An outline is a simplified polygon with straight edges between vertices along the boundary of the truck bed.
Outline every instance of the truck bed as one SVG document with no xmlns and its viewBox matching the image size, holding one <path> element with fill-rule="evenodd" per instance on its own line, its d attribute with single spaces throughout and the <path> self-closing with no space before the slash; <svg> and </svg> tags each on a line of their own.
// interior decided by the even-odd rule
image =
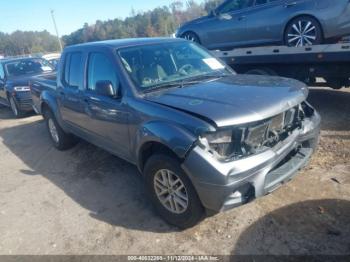
<svg viewBox="0 0 350 262">
<path fill-rule="evenodd" d="M 41 112 L 40 103 L 41 99 L 41 95 L 44 90 L 55 90 L 57 86 L 57 82 L 56 81 L 57 77 L 56 73 L 51 73 L 53 74 L 38 75 L 40 76 L 33 77 L 30 81 L 30 85 L 33 104 L 33 107 L 36 112 L 36 113 L 40 114 Z"/>
</svg>

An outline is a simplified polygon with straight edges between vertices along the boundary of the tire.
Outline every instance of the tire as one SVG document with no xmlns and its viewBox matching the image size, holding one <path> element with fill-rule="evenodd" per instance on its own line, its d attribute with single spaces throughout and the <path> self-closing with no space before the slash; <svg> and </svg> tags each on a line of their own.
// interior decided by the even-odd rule
<svg viewBox="0 0 350 262">
<path fill-rule="evenodd" d="M 190 228 L 197 224 L 203 217 L 204 213 L 204 209 L 194 188 L 190 180 L 181 167 L 179 162 L 176 158 L 163 154 L 159 154 L 150 157 L 145 166 L 144 173 L 146 188 L 152 203 L 159 215 L 168 223 L 182 229 Z M 160 190 L 164 190 L 167 186 L 163 183 L 165 180 L 161 181 L 163 176 L 162 172 L 166 178 L 172 177 L 169 181 L 180 181 L 171 187 L 171 193 L 169 190 L 165 189 L 166 193 L 162 195 L 161 194 Z M 163 198 L 165 204 L 161 203 L 161 198 Z M 180 199 L 182 201 L 176 203 L 176 199 Z M 164 200 L 167 198 L 171 199 L 168 201 Z M 183 199 L 187 196 L 187 201 Z M 167 183 L 169 189 L 169 183 Z"/>
<path fill-rule="evenodd" d="M 338 90 L 348 86 L 350 82 L 348 78 L 334 78 L 330 77 L 325 79 L 328 85 L 333 89 Z"/>
<path fill-rule="evenodd" d="M 77 138 L 70 134 L 65 133 L 58 123 L 52 112 L 49 110 L 44 111 L 44 116 L 48 132 L 51 140 L 55 148 L 56 148 L 61 151 L 67 150 L 73 147 L 77 144 Z"/>
<path fill-rule="evenodd" d="M 23 113 L 19 108 L 15 98 L 11 95 L 10 94 L 8 98 L 10 106 L 10 107 L 13 114 L 16 118 L 19 118 L 23 116 Z"/>
<path fill-rule="evenodd" d="M 307 16 L 301 16 L 297 17 L 290 21 L 286 28 L 284 35 L 284 41 L 285 45 L 292 47 L 316 45 L 323 43 L 323 35 L 321 26 L 319 22 L 315 19 L 311 17 Z"/>
<path fill-rule="evenodd" d="M 183 34 L 182 37 L 183 38 L 189 41 L 191 41 L 199 44 L 201 43 L 199 38 L 195 33 L 191 32 L 187 32 Z"/>
</svg>

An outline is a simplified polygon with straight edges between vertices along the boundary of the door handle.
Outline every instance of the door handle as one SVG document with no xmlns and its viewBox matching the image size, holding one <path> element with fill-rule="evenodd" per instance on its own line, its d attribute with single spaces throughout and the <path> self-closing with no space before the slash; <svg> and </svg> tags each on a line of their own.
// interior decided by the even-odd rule
<svg viewBox="0 0 350 262">
<path fill-rule="evenodd" d="M 287 8 L 292 7 L 297 5 L 297 2 L 288 2 L 290 3 L 286 3 L 285 6 Z"/>
<path fill-rule="evenodd" d="M 246 16 L 242 15 L 243 16 L 239 16 L 238 19 L 240 21 L 247 19 L 246 18 Z"/>
</svg>

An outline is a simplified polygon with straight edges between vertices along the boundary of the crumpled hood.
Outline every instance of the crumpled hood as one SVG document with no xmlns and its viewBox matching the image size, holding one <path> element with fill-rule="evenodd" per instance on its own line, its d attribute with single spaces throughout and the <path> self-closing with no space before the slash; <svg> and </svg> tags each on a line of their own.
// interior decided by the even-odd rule
<svg viewBox="0 0 350 262">
<path fill-rule="evenodd" d="M 147 95 L 146 99 L 150 101 L 171 107 L 209 120 L 215 123 L 217 127 L 237 125 L 263 120 L 283 112 L 299 104 L 307 98 L 308 94 L 308 88 L 301 82 L 294 80 L 285 78 L 265 76 L 238 75 L 223 78 L 215 81 L 207 82 L 176 89 L 171 89 Z"/>
</svg>

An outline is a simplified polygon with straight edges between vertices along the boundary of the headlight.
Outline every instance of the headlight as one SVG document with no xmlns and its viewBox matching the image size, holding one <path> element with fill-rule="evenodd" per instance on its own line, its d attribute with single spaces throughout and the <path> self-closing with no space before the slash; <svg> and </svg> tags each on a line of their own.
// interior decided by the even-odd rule
<svg viewBox="0 0 350 262">
<path fill-rule="evenodd" d="M 226 158 L 230 156 L 234 153 L 235 145 L 234 132 L 231 130 L 226 130 L 224 131 L 220 131 L 213 133 L 206 134 L 200 137 L 199 139 L 200 143 L 215 154 L 220 158 Z"/>
<path fill-rule="evenodd" d="M 28 86 L 16 86 L 15 88 L 14 86 L 14 91 L 18 92 L 29 91 L 30 91 L 30 87 Z"/>
</svg>

